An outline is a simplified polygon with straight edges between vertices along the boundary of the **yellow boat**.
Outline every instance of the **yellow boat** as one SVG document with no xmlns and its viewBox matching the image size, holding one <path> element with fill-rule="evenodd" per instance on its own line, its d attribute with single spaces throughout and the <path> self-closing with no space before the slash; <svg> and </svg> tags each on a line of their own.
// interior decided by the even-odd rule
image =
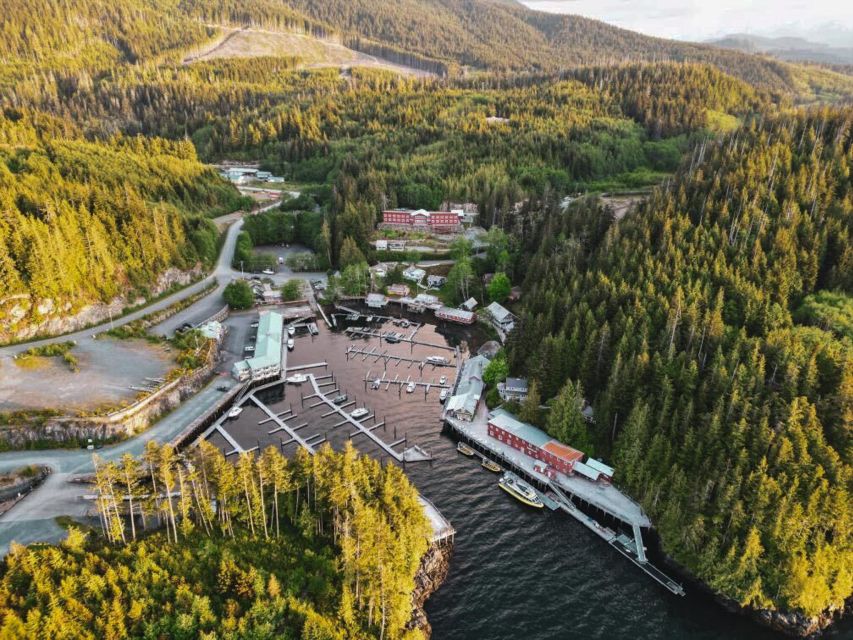
<svg viewBox="0 0 853 640">
<path fill-rule="evenodd" d="M 536 508 L 543 508 L 544 504 L 539 496 L 534 489 L 514 475 L 509 473 L 505 473 L 499 482 L 500 487 L 517 499 L 527 505 Z"/>
<path fill-rule="evenodd" d="M 469 446 L 463 442 L 460 441 L 457 446 L 457 451 L 462 454 L 469 457 L 473 457 L 476 452 Z"/>
<path fill-rule="evenodd" d="M 486 469 L 493 472 L 498 473 L 502 471 L 502 468 L 498 464 L 491 460 L 483 456 L 481 466 Z"/>
</svg>

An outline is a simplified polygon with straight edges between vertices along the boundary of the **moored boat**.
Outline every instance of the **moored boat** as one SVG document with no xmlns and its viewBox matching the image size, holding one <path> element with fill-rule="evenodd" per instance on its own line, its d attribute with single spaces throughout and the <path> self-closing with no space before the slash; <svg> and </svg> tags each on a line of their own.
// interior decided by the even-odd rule
<svg viewBox="0 0 853 640">
<path fill-rule="evenodd" d="M 502 468 L 496 463 L 489 458 L 483 457 L 482 460 L 481 466 L 486 469 L 493 472 L 498 473 L 502 471 Z"/>
<path fill-rule="evenodd" d="M 243 411 L 242 407 L 236 406 L 229 411 L 228 416 L 228 417 L 233 419 L 234 418 L 238 417 L 242 412 Z"/>
<path fill-rule="evenodd" d="M 516 476 L 507 472 L 502 477 L 499 482 L 499 486 L 508 493 L 523 503 L 535 508 L 541 508 L 545 505 L 534 489 Z"/>
<path fill-rule="evenodd" d="M 473 457 L 476 452 L 469 446 L 463 442 L 460 441 L 457 446 L 457 451 L 469 457 Z"/>
<path fill-rule="evenodd" d="M 439 399 L 442 404 L 445 403 L 449 395 L 449 390 L 447 389 L 442 389 L 439 396 Z"/>
<path fill-rule="evenodd" d="M 304 374 L 295 374 L 286 378 L 286 382 L 293 384 L 300 384 L 306 382 L 309 378 Z"/>
</svg>

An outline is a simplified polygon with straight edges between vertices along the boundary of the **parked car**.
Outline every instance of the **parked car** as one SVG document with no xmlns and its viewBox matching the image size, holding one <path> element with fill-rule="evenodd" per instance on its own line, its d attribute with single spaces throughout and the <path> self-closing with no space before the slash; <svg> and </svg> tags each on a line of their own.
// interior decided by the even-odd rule
<svg viewBox="0 0 853 640">
<path fill-rule="evenodd" d="M 248 345 L 244 347 L 244 351 L 247 352 L 252 353 L 255 351 L 255 347 L 251 345 Z"/>
</svg>

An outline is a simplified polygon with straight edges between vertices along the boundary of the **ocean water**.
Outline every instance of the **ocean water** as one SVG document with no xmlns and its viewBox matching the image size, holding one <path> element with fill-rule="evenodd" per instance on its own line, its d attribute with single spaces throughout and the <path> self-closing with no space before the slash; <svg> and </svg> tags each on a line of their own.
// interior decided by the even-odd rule
<svg viewBox="0 0 853 640">
<path fill-rule="evenodd" d="M 449 577 L 425 605 L 435 640 L 560 640 L 568 638 L 589 638 L 637 640 L 693 639 L 702 640 L 781 640 L 782 636 L 735 614 L 728 613 L 694 585 L 685 581 L 686 597 L 675 596 L 655 582 L 615 550 L 566 514 L 528 508 L 497 488 L 498 475 L 482 468 L 477 460 L 457 454 L 455 440 L 442 427 L 437 390 L 408 394 L 392 389 L 369 390 L 365 381 L 381 376 L 437 381 L 442 373 L 453 379 L 453 370 L 425 368 L 422 375 L 414 365 L 389 363 L 387 368 L 373 357 L 346 355 L 349 347 L 419 359 L 432 355 L 454 355 L 433 347 L 381 343 L 376 338 L 355 340 L 322 327 L 319 337 L 298 337 L 295 350 L 288 355 L 288 367 L 326 361 L 328 368 L 311 370 L 316 375 L 334 375 L 336 384 L 325 390 L 339 388 L 387 423 L 375 432 L 388 442 L 406 437 L 408 444 L 419 444 L 434 456 L 433 462 L 406 464 L 406 471 L 419 490 L 437 506 L 457 530 Z M 323 417 L 324 407 L 311 408 L 312 400 L 302 401 L 299 390 L 291 386 L 283 391 L 271 391 L 264 397 L 276 412 L 294 408 L 293 424 L 310 423 L 298 432 L 304 437 L 322 433 L 335 448 L 341 447 L 352 430 L 347 426 L 335 427 L 336 417 Z M 281 434 L 270 435 L 256 423 L 264 417 L 256 407 L 247 406 L 241 418 L 228 428 L 243 444 L 278 444 Z M 482 338 L 457 328 L 450 333 L 427 324 L 416 336 L 425 343 L 458 345 L 463 356 L 477 348 Z M 388 461 L 389 457 L 362 435 L 352 439 L 360 451 Z M 848 621 L 825 636 L 832 638 L 853 638 L 853 625 Z"/>
</svg>

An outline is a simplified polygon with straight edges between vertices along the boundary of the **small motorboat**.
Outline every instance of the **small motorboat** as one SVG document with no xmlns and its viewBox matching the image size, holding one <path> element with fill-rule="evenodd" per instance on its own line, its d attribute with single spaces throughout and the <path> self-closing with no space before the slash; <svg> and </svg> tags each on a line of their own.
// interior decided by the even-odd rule
<svg viewBox="0 0 853 640">
<path fill-rule="evenodd" d="M 414 382 L 409 382 L 407 386 L 406 387 L 406 392 L 410 394 L 414 392 L 416 388 L 416 386 Z"/>
<path fill-rule="evenodd" d="M 403 328 L 407 328 L 410 326 L 410 322 L 408 320 L 404 319 L 400 321 L 400 326 Z"/>
<path fill-rule="evenodd" d="M 236 406 L 234 406 L 228 413 L 228 418 L 232 419 L 235 418 L 239 417 L 243 410 L 242 407 Z"/>
<path fill-rule="evenodd" d="M 462 454 L 469 457 L 473 457 L 476 453 L 474 449 L 469 446 L 465 443 L 460 441 L 457 445 L 457 451 Z"/>
<path fill-rule="evenodd" d="M 374 390 L 378 390 L 381 384 L 381 380 L 382 379 L 378 378 L 372 381 L 371 388 Z"/>
<path fill-rule="evenodd" d="M 384 337 L 387 343 L 399 343 L 400 339 L 398 335 L 394 333 L 390 333 L 385 336 Z"/>
<path fill-rule="evenodd" d="M 294 384 L 301 384 L 307 381 L 308 379 L 307 375 L 303 374 L 295 374 L 285 379 L 287 383 Z"/>
<path fill-rule="evenodd" d="M 539 496 L 532 487 L 513 474 L 506 471 L 498 483 L 500 487 L 518 500 L 527 505 L 536 508 L 543 508 L 544 504 Z"/>
<path fill-rule="evenodd" d="M 447 377 L 445 376 L 441 376 L 439 379 L 439 384 L 441 385 L 445 385 L 447 382 Z"/>
<path fill-rule="evenodd" d="M 442 404 L 446 402 L 446 401 L 449 396 L 449 390 L 447 389 L 442 389 L 439 396 L 439 399 Z"/>
<path fill-rule="evenodd" d="M 355 419 L 358 420 L 368 415 L 369 411 L 365 408 L 361 407 L 363 408 L 358 408 L 351 412 L 350 416 Z"/>
<path fill-rule="evenodd" d="M 293 338 L 289 338 L 287 341 L 287 348 L 290 352 L 291 351 L 293 350 L 295 346 L 295 342 Z"/>
<path fill-rule="evenodd" d="M 341 405 L 348 401 L 348 395 L 346 394 L 341 394 L 334 398 L 333 398 L 332 402 L 336 405 Z"/>
<path fill-rule="evenodd" d="M 481 464 L 482 467 L 488 470 L 497 473 L 501 473 L 502 469 L 498 464 L 488 458 L 484 457 L 483 456 Z"/>
<path fill-rule="evenodd" d="M 288 336 L 289 336 L 293 337 L 295 334 L 295 327 L 291 326 L 287 329 Z"/>
<path fill-rule="evenodd" d="M 448 364 L 447 359 L 442 356 L 437 356 L 433 355 L 426 358 L 426 363 L 434 365 L 444 365 Z"/>
</svg>

